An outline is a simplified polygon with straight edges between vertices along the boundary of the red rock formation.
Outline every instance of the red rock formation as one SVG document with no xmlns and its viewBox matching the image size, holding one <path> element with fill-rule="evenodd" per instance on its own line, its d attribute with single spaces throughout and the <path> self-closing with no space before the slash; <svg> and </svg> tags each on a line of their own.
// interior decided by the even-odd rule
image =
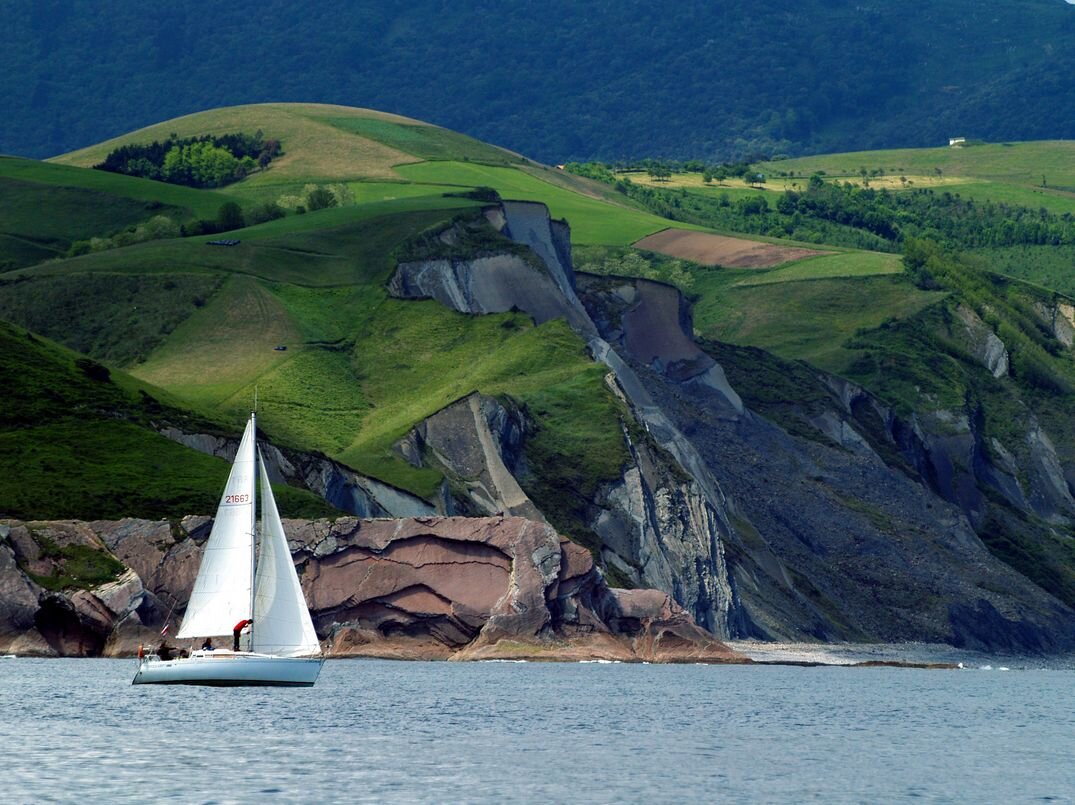
<svg viewBox="0 0 1075 805">
<path fill-rule="evenodd" d="M 371 656 L 416 659 L 484 659 L 503 658 L 734 662 L 742 659 L 701 628 L 665 594 L 651 590 L 612 590 L 606 586 L 588 551 L 558 535 L 549 525 L 518 517 L 460 518 L 426 517 L 394 520 L 285 521 L 313 617 L 330 656 Z M 154 642 L 171 610 L 174 625 L 189 595 L 209 525 L 205 518 L 186 518 L 180 525 L 136 520 L 84 523 L 5 523 L 6 541 L 0 541 L 0 590 L 13 592 L 0 609 L 0 651 L 10 651 L 18 640 L 26 653 L 124 656 L 134 652 L 139 642 Z M 51 545 L 82 544 L 109 551 L 127 566 L 117 580 L 89 589 L 47 593 L 24 572 L 31 566 L 45 572 L 40 544 L 43 533 Z"/>
</svg>

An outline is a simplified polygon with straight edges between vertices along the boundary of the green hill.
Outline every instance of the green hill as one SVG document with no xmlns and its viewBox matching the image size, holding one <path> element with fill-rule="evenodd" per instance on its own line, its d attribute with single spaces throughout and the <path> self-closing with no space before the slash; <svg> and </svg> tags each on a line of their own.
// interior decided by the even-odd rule
<svg viewBox="0 0 1075 805">
<path fill-rule="evenodd" d="M 216 111 L 168 122 L 45 164 L 42 169 L 72 173 L 71 187 L 103 175 L 116 184 L 130 178 L 88 170 L 114 146 L 168 135 L 189 136 L 257 128 L 281 140 L 285 154 L 264 171 L 219 191 L 201 191 L 130 179 L 184 195 L 237 199 L 244 206 L 271 201 L 312 184 L 350 187 L 358 190 L 344 205 L 276 220 L 226 234 L 242 243 L 229 249 L 207 245 L 219 235 L 155 240 L 45 263 L 0 275 L 0 317 L 17 320 L 168 391 L 176 400 L 212 418 L 239 422 L 257 384 L 263 405 L 260 425 L 274 438 L 291 447 L 321 451 L 368 474 L 425 496 L 433 495 L 441 474 L 411 467 L 394 453 L 391 446 L 419 421 L 471 391 L 510 398 L 543 413 L 537 418 L 551 462 L 569 442 L 583 457 L 584 485 L 615 474 L 623 451 L 617 444 L 617 407 L 577 336 L 555 321 L 536 328 L 526 316 L 465 317 L 433 304 L 390 300 L 384 286 L 395 265 L 392 255 L 422 232 L 478 206 L 464 195 L 478 187 L 492 187 L 508 198 L 539 200 L 578 223 L 572 234 L 584 242 L 626 244 L 669 223 L 597 183 L 556 172 L 452 132 L 394 116 L 321 105 L 260 105 Z"/>
</svg>

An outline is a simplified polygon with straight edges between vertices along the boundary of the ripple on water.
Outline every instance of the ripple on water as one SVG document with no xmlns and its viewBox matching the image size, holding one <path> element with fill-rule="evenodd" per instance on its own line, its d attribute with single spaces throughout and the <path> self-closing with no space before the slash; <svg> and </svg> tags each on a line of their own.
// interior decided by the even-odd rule
<svg viewBox="0 0 1075 805">
<path fill-rule="evenodd" d="M 1075 746 L 1074 672 L 1029 670 L 1004 674 L 871 669 L 629 665 L 392 663 L 373 661 L 329 662 L 314 689 L 290 690 L 130 687 L 131 661 L 22 659 L 5 664 L 0 684 L 0 746 L 19 748 L 5 757 L 3 792 L 7 801 L 139 801 L 168 790 L 191 802 L 304 801 L 500 802 L 504 801 L 651 802 L 722 799 L 843 801 L 964 798 L 968 791 L 987 791 L 992 799 L 1055 799 L 1075 790 L 1070 758 Z"/>
</svg>

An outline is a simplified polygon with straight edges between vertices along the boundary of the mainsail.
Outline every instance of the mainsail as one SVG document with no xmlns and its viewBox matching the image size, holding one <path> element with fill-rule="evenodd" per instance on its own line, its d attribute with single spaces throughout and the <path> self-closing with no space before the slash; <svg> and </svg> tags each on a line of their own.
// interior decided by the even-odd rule
<svg viewBox="0 0 1075 805">
<path fill-rule="evenodd" d="M 252 602 L 256 483 L 255 453 L 256 431 L 255 419 L 252 415 L 241 440 L 229 478 L 219 505 L 212 530 L 204 551 L 199 572 L 177 638 L 230 634 L 235 623 L 251 617 Z"/>
<path fill-rule="evenodd" d="M 320 647 L 298 578 L 262 458 L 260 462 L 262 519 L 261 544 L 258 559 L 254 601 L 253 651 L 280 656 L 300 656 L 320 653 Z"/>
</svg>

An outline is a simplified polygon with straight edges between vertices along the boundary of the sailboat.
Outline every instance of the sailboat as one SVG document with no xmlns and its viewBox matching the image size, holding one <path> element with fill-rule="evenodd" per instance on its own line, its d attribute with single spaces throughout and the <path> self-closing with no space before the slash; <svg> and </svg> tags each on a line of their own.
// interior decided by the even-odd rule
<svg viewBox="0 0 1075 805">
<path fill-rule="evenodd" d="M 181 658 L 166 659 L 156 654 L 140 654 L 139 667 L 131 684 L 157 684 L 311 686 L 316 682 L 324 660 L 295 569 L 261 454 L 256 444 L 256 416 L 252 413 L 243 435 L 204 552 L 196 581 L 177 638 L 186 639 L 235 634 L 232 648 L 211 648 L 211 642 Z M 260 552 L 257 548 L 256 508 L 259 475 L 261 506 Z M 246 628 L 246 649 L 240 649 L 240 631 Z"/>
</svg>

